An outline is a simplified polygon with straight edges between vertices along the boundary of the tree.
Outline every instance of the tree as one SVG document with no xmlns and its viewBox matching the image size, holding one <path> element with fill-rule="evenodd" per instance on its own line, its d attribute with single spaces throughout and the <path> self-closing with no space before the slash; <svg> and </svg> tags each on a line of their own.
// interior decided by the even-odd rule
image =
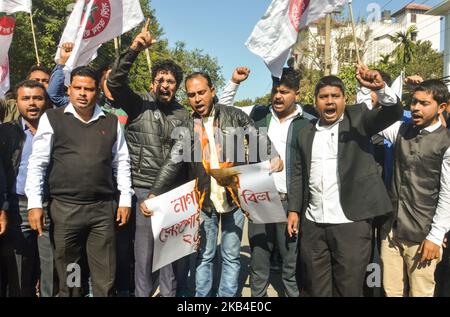
<svg viewBox="0 0 450 317">
<path fill-rule="evenodd" d="M 142 10 L 145 16 L 151 18 L 150 32 L 158 41 L 150 49 L 152 63 L 160 59 L 172 58 L 181 65 L 185 74 L 195 70 L 207 71 L 220 89 L 224 82 L 217 59 L 206 54 L 199 50 L 187 50 L 184 43 L 177 43 L 173 49 L 169 49 L 168 40 L 163 38 L 164 32 L 157 20 L 154 10 L 150 10 L 150 0 L 140 0 Z M 66 12 L 66 6 L 75 1 L 71 0 L 47 0 L 33 2 L 33 16 L 40 59 L 42 65 L 52 68 L 54 64 L 54 57 L 68 16 Z M 12 44 L 9 52 L 11 69 L 11 84 L 13 85 L 24 79 L 29 68 L 36 63 L 34 49 L 29 45 L 33 42 L 29 15 L 25 13 L 16 13 L 16 25 Z M 138 91 L 147 91 L 150 84 L 150 76 L 145 54 L 141 53 L 134 64 L 129 76 L 131 87 Z M 98 51 L 98 56 L 92 63 L 94 67 L 112 63 L 115 59 L 115 52 L 113 42 L 111 41 L 102 46 Z M 136 34 L 141 31 L 138 26 L 137 28 L 121 36 L 122 51 L 129 47 Z"/>
<path fill-rule="evenodd" d="M 394 49 L 393 53 L 397 60 L 397 61 L 401 62 L 406 65 L 415 57 L 415 43 L 412 38 L 412 35 L 417 32 L 417 28 L 415 25 L 411 25 L 405 32 L 396 32 L 394 36 L 389 35 L 390 40 L 394 43 L 399 45 Z"/>
</svg>

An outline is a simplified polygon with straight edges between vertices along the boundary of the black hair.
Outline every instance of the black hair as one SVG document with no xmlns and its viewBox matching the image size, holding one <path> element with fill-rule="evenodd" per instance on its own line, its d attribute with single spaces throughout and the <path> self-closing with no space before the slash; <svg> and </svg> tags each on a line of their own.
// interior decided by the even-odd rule
<svg viewBox="0 0 450 317">
<path fill-rule="evenodd" d="M 175 78 L 177 88 L 179 87 L 183 79 L 183 71 L 181 67 L 177 64 L 171 60 L 166 59 L 168 60 L 161 60 L 154 63 L 151 69 L 152 80 L 155 80 L 157 74 L 162 71 L 163 72 L 168 72 L 172 73 Z"/>
<path fill-rule="evenodd" d="M 384 82 L 389 86 L 393 85 L 392 84 L 392 77 L 387 73 L 379 69 L 374 69 L 379 72 Z"/>
<path fill-rule="evenodd" d="M 321 89 L 327 86 L 331 86 L 339 88 L 344 96 L 345 96 L 345 88 L 344 84 L 340 78 L 336 76 L 330 75 L 332 76 L 328 76 L 322 77 L 316 85 L 315 90 L 315 97 L 317 97 L 319 93 L 320 89 Z"/>
<path fill-rule="evenodd" d="M 99 88 L 100 83 L 100 79 L 98 71 L 97 71 L 92 68 L 88 66 L 81 66 L 72 70 L 70 77 L 70 81 L 71 83 L 73 82 L 73 78 L 77 76 L 82 77 L 88 77 L 94 79 L 96 88 Z"/>
<path fill-rule="evenodd" d="M 295 68 L 288 67 L 290 68 L 283 68 L 282 75 L 280 79 L 276 78 L 277 77 L 272 77 L 273 84 L 273 88 L 283 85 L 287 87 L 296 91 L 298 91 L 300 87 L 301 73 L 294 69 Z"/>
<path fill-rule="evenodd" d="M 438 104 L 439 105 L 443 103 L 448 103 L 449 99 L 449 92 L 447 87 L 442 81 L 435 79 L 430 79 L 432 80 L 428 80 L 424 81 L 415 87 L 414 86 L 413 93 L 414 93 L 418 91 L 423 91 L 428 93 L 431 94 L 433 98 Z"/>
<path fill-rule="evenodd" d="M 213 86 L 211 78 L 207 73 L 201 72 L 196 72 L 192 73 L 186 77 L 185 83 L 187 83 L 187 81 L 197 77 L 201 77 L 207 80 L 208 86 L 211 88 L 213 88 Z"/>
<path fill-rule="evenodd" d="M 46 107 L 49 103 L 49 97 L 43 84 L 37 81 L 33 80 L 26 80 L 19 82 L 14 88 L 14 95 L 17 100 L 18 94 L 18 90 L 21 88 L 38 88 L 43 90 L 44 96 L 46 104 Z"/>
<path fill-rule="evenodd" d="M 33 65 L 29 70 L 26 77 L 28 80 L 31 73 L 32 73 L 36 71 L 40 71 L 45 73 L 50 76 L 51 74 L 50 70 L 44 66 L 42 65 Z"/>
</svg>

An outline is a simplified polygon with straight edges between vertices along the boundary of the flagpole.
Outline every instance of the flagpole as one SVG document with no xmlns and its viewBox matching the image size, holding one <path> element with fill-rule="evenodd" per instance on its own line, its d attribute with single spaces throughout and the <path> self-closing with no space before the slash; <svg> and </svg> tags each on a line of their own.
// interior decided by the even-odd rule
<svg viewBox="0 0 450 317">
<path fill-rule="evenodd" d="M 120 55 L 120 48 L 119 37 L 115 37 L 114 40 L 114 45 L 116 58 L 118 58 Z"/>
<path fill-rule="evenodd" d="M 357 40 L 355 24 L 353 16 L 352 4 L 352 0 L 349 0 L 348 3 L 349 12 L 349 16 L 351 21 L 352 28 L 354 41 L 355 45 L 356 51 L 357 60 L 358 64 L 362 64 L 362 63 L 359 52 L 359 46 Z"/>
<path fill-rule="evenodd" d="M 146 58 L 149 71 L 150 75 L 151 73 L 152 64 L 151 61 L 149 48 L 146 48 L 145 51 Z M 147 18 L 146 22 L 142 30 L 142 32 L 144 32 L 148 30 L 150 25 L 150 18 Z"/>
<path fill-rule="evenodd" d="M 32 34 L 34 43 L 36 59 L 37 61 L 37 65 L 40 65 L 40 61 L 38 51 L 36 38 L 35 33 L 33 20 L 32 13 L 30 10 L 29 17 L 30 15 L 30 19 Z"/>
</svg>

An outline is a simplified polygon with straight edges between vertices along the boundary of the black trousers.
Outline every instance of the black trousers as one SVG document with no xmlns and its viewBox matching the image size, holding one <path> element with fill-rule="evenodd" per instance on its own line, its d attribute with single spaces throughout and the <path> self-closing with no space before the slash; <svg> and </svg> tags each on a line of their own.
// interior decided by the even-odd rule
<svg viewBox="0 0 450 317">
<path fill-rule="evenodd" d="M 303 216 L 301 228 L 300 255 L 305 270 L 304 283 L 305 290 L 308 295 L 316 297 L 328 297 L 332 296 L 345 297 L 361 297 L 363 294 L 363 288 L 365 277 L 366 269 L 370 259 L 371 251 L 371 235 L 372 229 L 370 221 L 362 221 L 344 224 L 320 224 L 310 221 Z"/>
<path fill-rule="evenodd" d="M 45 218 L 43 232 L 42 236 L 38 237 L 37 232 L 32 230 L 28 222 L 27 197 L 18 195 L 11 195 L 10 200 L 10 208 L 8 212 L 8 225 L 1 248 L 1 256 L 0 265 L 3 272 L 2 289 L 2 294 L 12 297 L 32 297 L 36 296 L 36 286 L 39 279 L 39 293 L 41 297 L 51 297 L 58 295 L 58 285 L 53 256 L 53 251 L 50 240 L 50 223 L 48 215 L 47 204 L 43 203 Z"/>
<path fill-rule="evenodd" d="M 255 224 L 249 222 L 248 227 L 248 233 L 251 250 L 250 277 L 251 297 L 262 297 L 267 295 L 267 288 L 269 283 L 270 269 L 270 258 L 275 246 L 277 246 L 282 259 L 282 270 L 281 277 L 285 295 L 289 297 L 299 297 L 299 292 L 296 277 L 297 251 L 297 236 L 291 238 L 287 235 L 287 223 Z M 288 209 L 286 201 L 282 201 L 284 209 Z"/>
<path fill-rule="evenodd" d="M 81 262 L 83 250 L 85 249 L 92 283 L 94 297 L 105 297 L 112 296 L 116 270 L 116 246 L 114 217 L 115 213 L 115 205 L 113 201 L 101 201 L 86 205 L 74 204 L 53 199 L 50 205 L 51 220 L 54 226 L 53 236 L 55 251 L 55 260 L 60 283 L 60 297 L 81 296 Z"/>
</svg>

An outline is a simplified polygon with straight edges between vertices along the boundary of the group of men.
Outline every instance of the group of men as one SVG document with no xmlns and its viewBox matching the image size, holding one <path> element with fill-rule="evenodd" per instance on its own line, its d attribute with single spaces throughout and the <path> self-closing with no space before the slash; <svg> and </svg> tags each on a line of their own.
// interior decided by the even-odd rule
<svg viewBox="0 0 450 317">
<path fill-rule="evenodd" d="M 344 83 L 336 76 L 326 76 L 316 85 L 314 114 L 309 114 L 299 103 L 300 73 L 286 67 L 280 79 L 273 78 L 270 106 L 258 105 L 241 109 L 232 106 L 239 84 L 249 76 L 249 69 L 238 67 L 219 98 L 208 74 L 201 72 L 189 73 L 184 82 L 191 112 L 177 102 L 176 94 L 183 81 L 182 69 L 170 59 L 153 64 L 150 93 L 137 94 L 128 86 L 128 74 L 139 53 L 150 47 L 153 41 L 149 31 L 143 30 L 114 64 L 96 72 L 87 66 L 73 69 L 66 95 L 63 68 L 73 49 L 73 43 L 63 43 L 59 63 L 50 75 L 44 68 L 32 69 L 26 80 L 16 85 L 14 101 L 2 102 L 4 112 L 0 131 L 0 296 L 35 296 L 37 284 L 40 296 L 82 296 L 91 291 L 94 296 L 151 296 L 159 285 L 161 297 L 189 295 L 187 283 L 190 257 L 182 258 L 152 274 L 153 250 L 152 211 L 142 202 L 196 178 L 199 192 L 205 195 L 200 212 L 200 245 L 196 255 L 195 296 L 214 296 L 230 297 L 239 296 L 240 252 L 245 216 L 237 201 L 220 181 L 211 176 L 209 170 L 270 160 L 270 171 L 287 217 L 287 223 L 249 224 L 248 233 L 251 250 L 250 285 L 252 297 L 267 296 L 271 255 L 275 249 L 281 254 L 281 279 L 285 296 L 362 296 L 367 266 L 371 259 L 374 238 L 379 237 L 384 289 L 387 296 L 434 296 L 435 270 L 442 256 L 444 238 L 450 227 L 450 133 L 445 127 L 444 113 L 448 113 L 449 91 L 440 80 L 428 80 L 414 86 L 411 106 L 411 120 L 402 122 L 403 106 L 380 72 L 358 65 L 356 77 L 367 98 L 353 106 L 346 106 Z M 388 193 L 373 153 L 374 139 L 377 134 L 394 144 L 392 183 Z M 213 272 L 220 224 L 221 273 L 217 291 L 213 290 Z M 244 130 L 247 138 L 227 138 L 227 131 Z M 248 147 L 250 136 L 257 141 L 256 148 Z M 374 218 L 381 224 L 373 237 Z M 248 150 L 244 161 L 236 154 Z"/>
</svg>

